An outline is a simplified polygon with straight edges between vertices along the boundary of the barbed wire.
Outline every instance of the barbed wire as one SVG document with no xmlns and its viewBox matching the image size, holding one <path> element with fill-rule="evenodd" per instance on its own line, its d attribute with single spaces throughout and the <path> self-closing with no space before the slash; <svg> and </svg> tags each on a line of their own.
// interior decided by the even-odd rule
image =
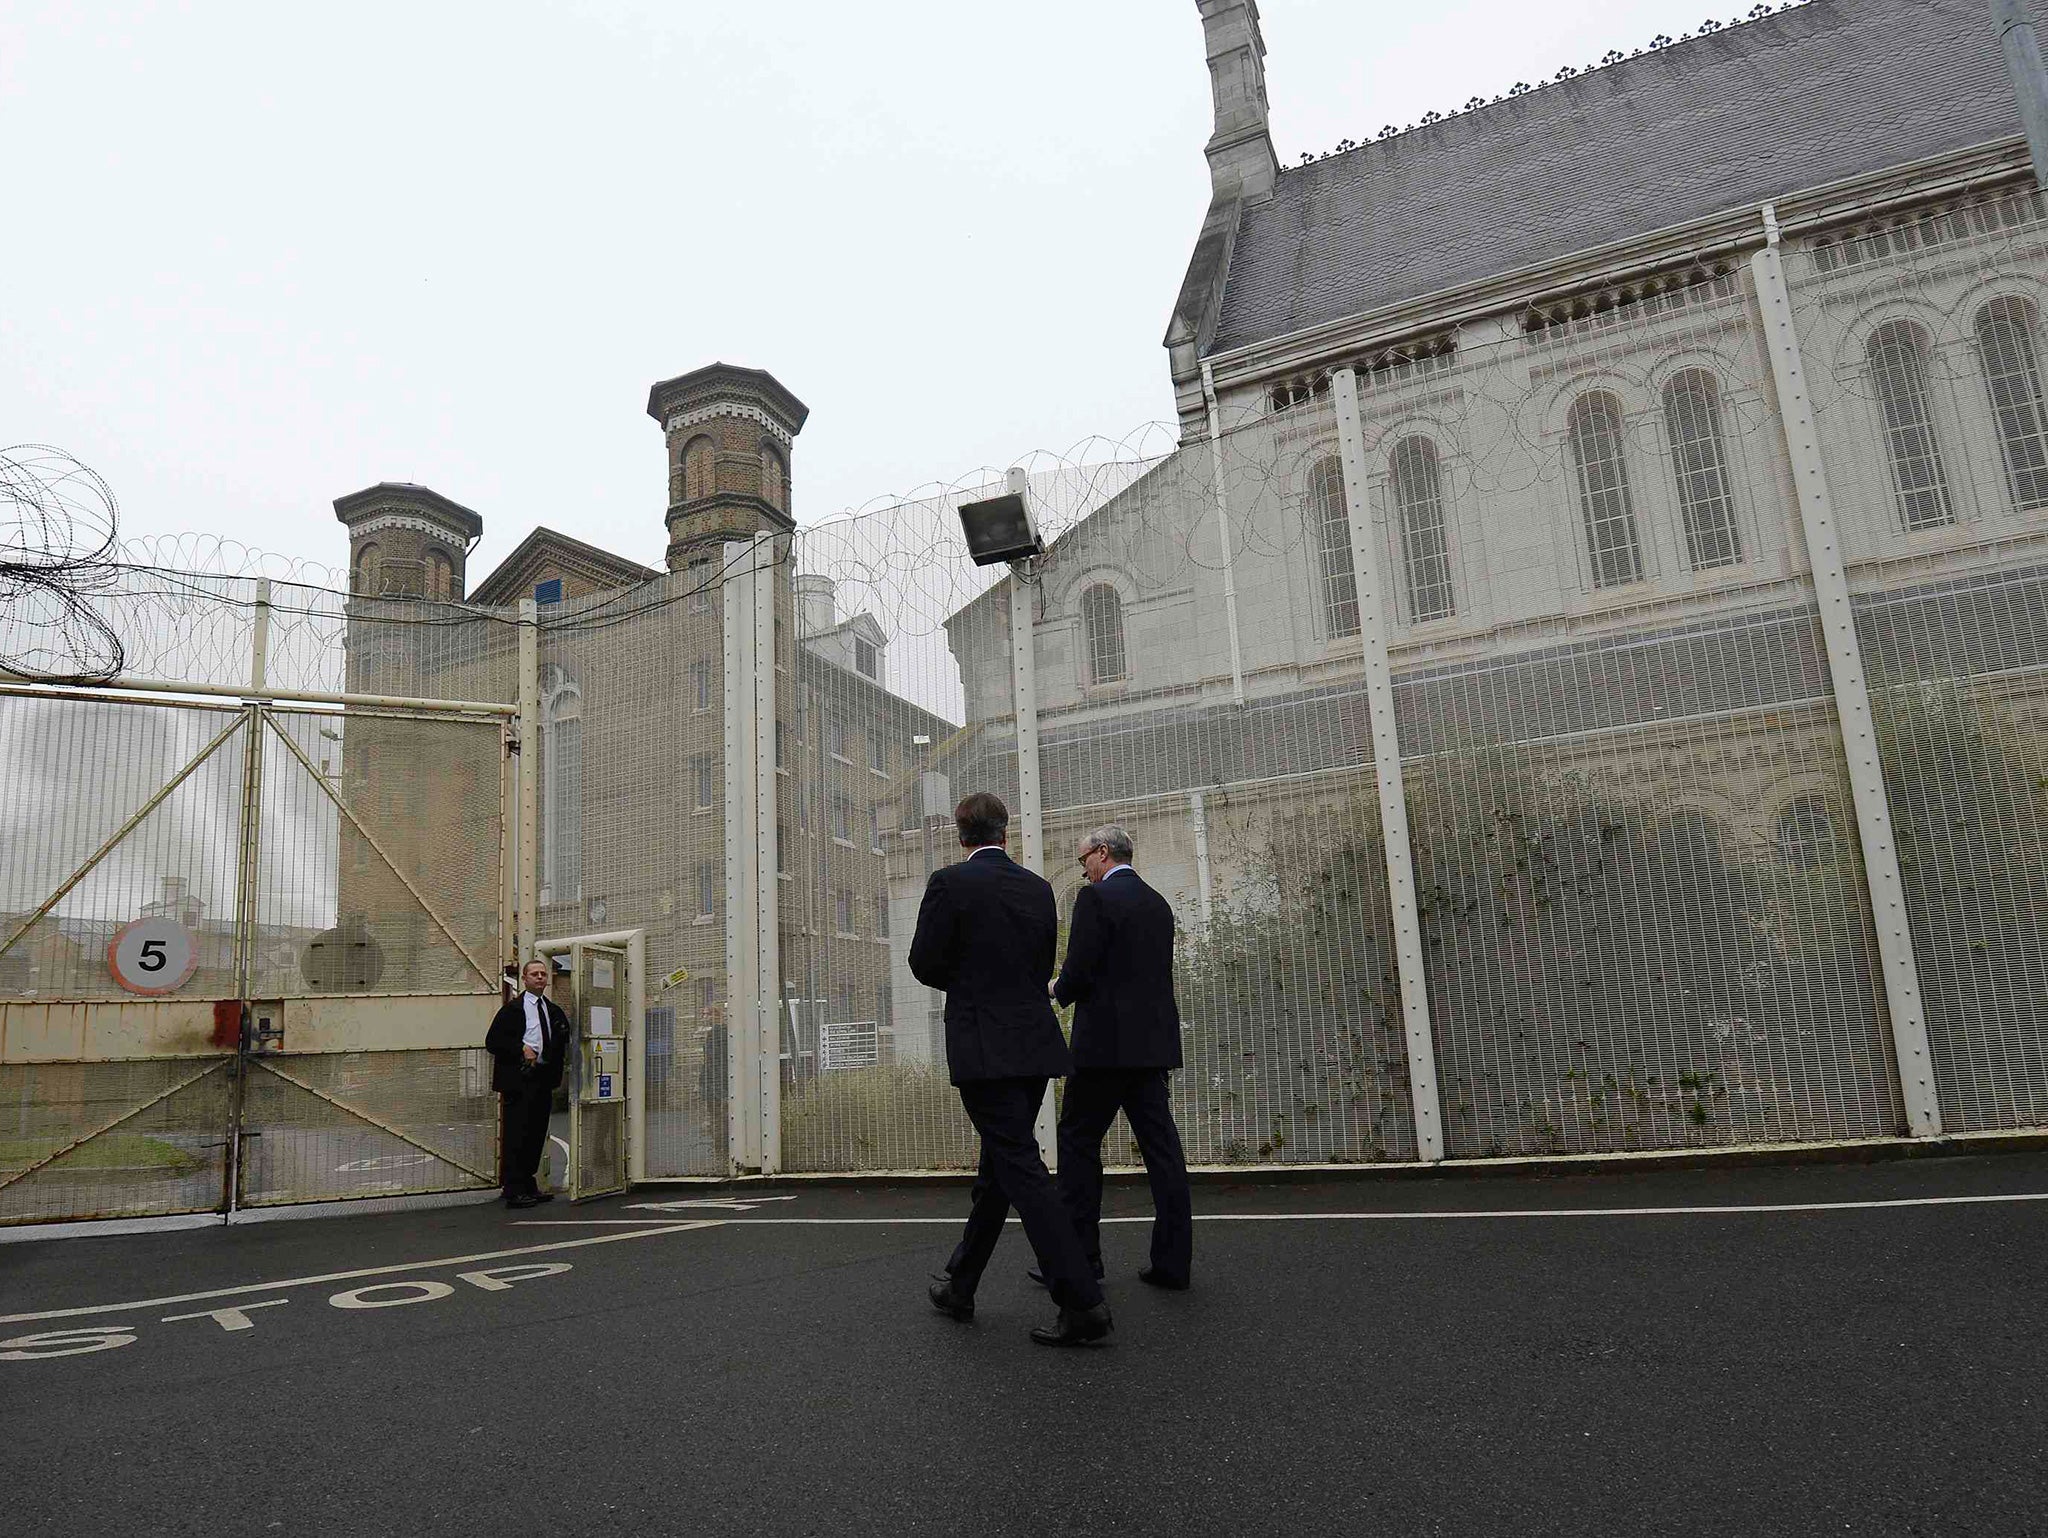
<svg viewBox="0 0 2048 1538">
<path fill-rule="evenodd" d="M 62 449 L 30 444 L 0 450 L 0 666 L 16 675 L 51 682 L 95 682 L 118 675 L 124 662 L 123 642 L 92 601 L 117 582 L 119 509 L 113 491 L 99 475 Z"/>
</svg>

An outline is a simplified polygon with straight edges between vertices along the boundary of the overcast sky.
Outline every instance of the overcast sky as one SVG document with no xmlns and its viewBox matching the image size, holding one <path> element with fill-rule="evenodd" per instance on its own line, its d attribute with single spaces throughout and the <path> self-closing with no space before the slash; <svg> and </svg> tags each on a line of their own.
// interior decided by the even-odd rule
<svg viewBox="0 0 2048 1538">
<path fill-rule="evenodd" d="M 812 408 L 793 461 L 796 510 L 803 521 L 1172 414 L 1161 335 L 1207 200 L 1208 88 L 1195 0 L 767 0 L 751 7 L 686 0 L 639 3 L 166 4 L 0 0 L 0 144 L 7 145 L 7 232 L 0 260 L 0 440 L 66 447 L 113 482 L 129 535 L 209 530 L 284 555 L 344 563 L 333 497 L 381 479 L 421 481 L 484 515 L 474 582 L 537 522 L 659 565 L 666 487 L 660 431 L 643 413 L 649 384 L 717 359 L 769 369 Z M 1263 0 L 1274 140 L 1283 163 L 1421 116 L 1749 8 L 1704 0 Z"/>
</svg>

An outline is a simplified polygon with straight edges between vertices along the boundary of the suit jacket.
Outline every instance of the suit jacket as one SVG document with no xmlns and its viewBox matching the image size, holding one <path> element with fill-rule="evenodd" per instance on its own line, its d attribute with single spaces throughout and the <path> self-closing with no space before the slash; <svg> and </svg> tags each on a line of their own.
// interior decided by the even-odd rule
<svg viewBox="0 0 2048 1538">
<path fill-rule="evenodd" d="M 1077 1068 L 1179 1068 L 1183 1059 L 1172 972 L 1175 919 L 1169 903 L 1131 870 L 1082 887 L 1076 896 L 1066 958 L 1055 988 L 1060 1004 L 1076 1004 L 1071 1047 Z"/>
<path fill-rule="evenodd" d="M 1057 902 L 1047 881 L 997 851 L 975 854 L 963 862 L 934 871 L 927 884 L 908 961 L 916 979 L 947 994 L 944 1015 L 949 1074 L 953 1083 L 1013 1077 L 1059 1077 L 1069 1073 L 1072 1062 L 1047 994 L 1057 946 Z"/>
<path fill-rule="evenodd" d="M 504 1093 L 529 1085 L 551 1089 L 561 1082 L 571 1027 L 565 1012 L 544 994 L 541 999 L 543 1019 L 543 1049 L 539 1060 L 530 1072 L 525 1069 L 522 1047 L 526 1023 L 522 992 L 501 1007 L 491 1022 L 484 1046 L 494 1059 L 493 1090 Z"/>
</svg>

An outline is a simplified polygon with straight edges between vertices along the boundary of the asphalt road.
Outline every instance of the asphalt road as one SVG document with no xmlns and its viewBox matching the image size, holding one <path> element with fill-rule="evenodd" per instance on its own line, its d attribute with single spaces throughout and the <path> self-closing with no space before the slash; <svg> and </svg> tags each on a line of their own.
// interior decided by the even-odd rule
<svg viewBox="0 0 2048 1538">
<path fill-rule="evenodd" d="M 9 1534 L 1019 1533 L 2018 1534 L 2043 1528 L 2048 1201 L 2004 1199 L 2048 1194 L 2048 1155 L 1878 1165 L 1198 1189 L 1196 1289 L 1169 1296 L 1136 1285 L 1144 1223 L 1107 1229 L 1116 1344 L 1100 1351 L 1046 1351 L 1025 1337 L 1050 1308 L 1021 1275 L 1030 1254 L 1013 1227 L 967 1326 L 937 1316 L 921 1296 L 963 1210 L 962 1191 L 803 1189 L 750 1208 L 648 1205 L 712 1199 L 678 1188 L 516 1214 L 492 1206 L 0 1245 L 0 1520 Z M 1114 1192 L 1112 1211 L 1145 1212 L 1143 1190 Z"/>
</svg>

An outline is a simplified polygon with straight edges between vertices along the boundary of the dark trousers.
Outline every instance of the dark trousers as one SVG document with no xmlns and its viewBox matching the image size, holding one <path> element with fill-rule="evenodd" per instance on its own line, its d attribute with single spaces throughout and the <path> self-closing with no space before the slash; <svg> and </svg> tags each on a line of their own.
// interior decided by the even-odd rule
<svg viewBox="0 0 2048 1538">
<path fill-rule="evenodd" d="M 547 1137 L 552 1104 L 552 1087 L 528 1081 L 501 1093 L 501 1185 L 506 1196 L 535 1193 L 538 1189 L 536 1175 Z"/>
<path fill-rule="evenodd" d="M 1088 1267 L 1080 1243 L 1037 1147 L 1033 1124 L 1048 1083 L 1044 1078 L 1012 1078 L 966 1082 L 958 1086 L 964 1107 L 981 1138 L 981 1156 L 965 1230 L 947 1266 L 955 1293 L 972 1298 L 1012 1207 L 1017 1210 L 1053 1299 L 1063 1308 L 1088 1309 L 1104 1301 L 1100 1285 Z"/>
<path fill-rule="evenodd" d="M 1146 1167 L 1155 1213 L 1151 1236 L 1150 1265 L 1163 1279 L 1185 1283 L 1190 1277 L 1192 1241 L 1191 1196 L 1182 1143 L 1171 1113 L 1166 1069 L 1078 1069 L 1067 1081 L 1058 1132 L 1058 1188 L 1089 1262 L 1101 1273 L 1100 1216 L 1103 1183 L 1102 1140 L 1120 1109 L 1128 1121 Z"/>
</svg>

